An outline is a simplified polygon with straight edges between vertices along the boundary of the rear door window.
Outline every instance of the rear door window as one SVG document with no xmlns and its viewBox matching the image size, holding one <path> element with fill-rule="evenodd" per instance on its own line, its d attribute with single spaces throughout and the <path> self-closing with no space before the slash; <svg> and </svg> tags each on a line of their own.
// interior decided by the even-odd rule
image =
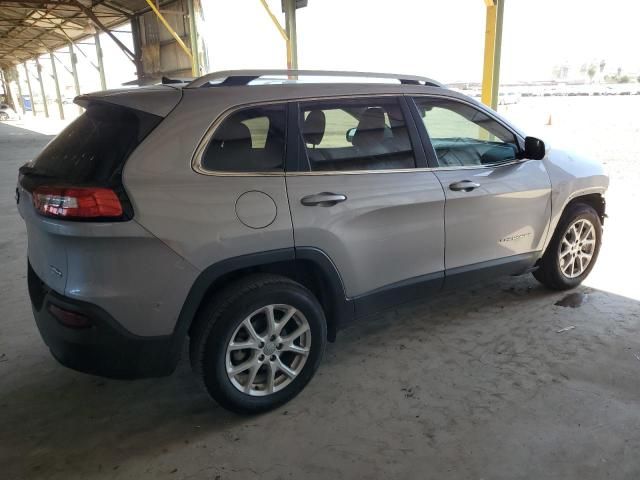
<svg viewBox="0 0 640 480">
<path fill-rule="evenodd" d="M 60 133 L 53 141 L 49 143 L 31 165 L 30 171 L 43 176 L 50 177 L 76 185 L 89 184 L 110 185 L 118 182 L 126 159 L 139 144 L 162 119 L 155 115 L 140 111 L 117 106 L 90 104 L 85 112 Z"/>
<path fill-rule="evenodd" d="M 275 172 L 283 170 L 285 145 L 286 106 L 282 104 L 252 107 L 235 112 L 225 118 L 215 131 L 201 159 L 201 168 L 210 171 L 239 172 Z"/>
<path fill-rule="evenodd" d="M 385 97 L 363 99 L 343 99 L 303 103 L 300 108 L 300 120 L 302 140 L 306 148 L 306 160 L 311 171 L 352 171 L 402 169 L 415 168 L 415 161 L 413 151 L 401 106 L 397 98 Z"/>
</svg>

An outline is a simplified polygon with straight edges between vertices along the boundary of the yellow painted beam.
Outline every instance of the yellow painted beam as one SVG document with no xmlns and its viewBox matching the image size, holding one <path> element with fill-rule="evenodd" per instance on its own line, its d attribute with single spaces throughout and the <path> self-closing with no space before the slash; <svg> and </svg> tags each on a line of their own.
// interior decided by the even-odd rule
<svg viewBox="0 0 640 480">
<path fill-rule="evenodd" d="M 189 58 L 191 63 L 193 76 L 196 77 L 198 74 L 196 64 L 193 56 L 191 51 L 182 40 L 180 37 L 170 25 L 165 18 L 157 8 L 152 0 L 145 0 L 151 9 L 156 15 L 161 22 L 167 29 L 172 36 L 178 44 L 185 52 Z"/>
<path fill-rule="evenodd" d="M 493 89 L 493 78 L 495 54 L 496 42 L 497 14 L 497 9 L 492 0 L 492 5 L 486 7 L 486 19 L 485 38 L 484 59 L 481 100 L 486 106 L 491 106 L 491 102 Z"/>
<path fill-rule="evenodd" d="M 290 69 L 292 68 L 292 55 L 291 42 L 289 37 L 287 33 L 271 10 L 266 1 L 267 0 L 260 0 L 265 10 L 269 16 L 276 28 L 279 32 L 285 41 L 286 46 L 287 64 L 287 68 Z"/>
</svg>

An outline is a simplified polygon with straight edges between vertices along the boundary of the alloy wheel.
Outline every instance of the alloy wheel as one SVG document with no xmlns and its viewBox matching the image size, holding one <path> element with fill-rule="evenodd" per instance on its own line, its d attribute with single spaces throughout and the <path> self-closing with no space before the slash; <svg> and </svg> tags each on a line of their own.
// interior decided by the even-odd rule
<svg viewBox="0 0 640 480">
<path fill-rule="evenodd" d="M 227 346 L 225 366 L 228 378 L 237 390 L 252 396 L 265 396 L 279 391 L 287 387 L 302 371 L 309 355 L 311 344 L 311 332 L 308 320 L 299 310 L 292 306 L 283 304 L 272 304 L 258 309 L 244 319 L 235 330 Z"/>
<path fill-rule="evenodd" d="M 593 224 L 588 219 L 578 219 L 568 227 L 563 237 L 559 247 L 558 256 L 559 264 L 561 272 L 568 278 L 575 278 L 583 274 L 589 266 L 592 260 L 595 251 L 596 243 L 596 230 Z"/>
</svg>

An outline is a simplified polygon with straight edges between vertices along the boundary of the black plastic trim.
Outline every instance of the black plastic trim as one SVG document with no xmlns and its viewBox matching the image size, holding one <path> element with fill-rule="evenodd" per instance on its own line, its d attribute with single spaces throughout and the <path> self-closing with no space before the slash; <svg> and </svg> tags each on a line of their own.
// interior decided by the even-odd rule
<svg viewBox="0 0 640 480">
<path fill-rule="evenodd" d="M 410 139 L 414 156 L 415 168 L 428 168 L 428 161 L 423 143 L 415 123 L 415 118 L 413 118 L 413 114 L 406 96 L 399 97 L 399 102 L 401 106 L 401 110 L 405 121 L 405 125 L 407 129 Z"/>
<path fill-rule="evenodd" d="M 405 99 L 409 110 L 413 119 L 414 125 L 417 130 L 427 162 L 427 166 L 430 168 L 437 168 L 441 166 L 438 163 L 436 154 L 428 133 L 418 110 L 413 96 L 405 95 Z"/>
<path fill-rule="evenodd" d="M 299 111 L 298 102 L 287 102 L 287 140 L 285 164 L 285 172 L 294 172 L 309 171 L 308 164 L 305 169 L 302 159 L 307 156 L 304 152 L 304 145 L 301 141 L 301 137 L 299 121 Z"/>
<path fill-rule="evenodd" d="M 295 247 L 296 259 L 312 261 L 320 268 L 324 275 L 326 280 L 324 287 L 330 291 L 331 304 L 330 311 L 324 313 L 331 318 L 328 327 L 328 340 L 334 341 L 338 330 L 346 325 L 354 319 L 355 315 L 355 305 L 353 301 L 347 297 L 344 285 L 338 269 L 329 256 L 323 251 L 315 247 Z"/>
<path fill-rule="evenodd" d="M 519 275 L 525 273 L 532 268 L 543 252 L 537 251 L 515 255 L 455 268 L 446 271 L 444 288 L 454 288 L 496 277 L 510 275 Z"/>
<path fill-rule="evenodd" d="M 370 315 L 387 308 L 422 298 L 429 294 L 437 292 L 442 289 L 444 282 L 445 275 L 444 271 L 440 271 L 408 279 L 385 286 L 358 296 L 354 297 L 355 305 L 356 317 L 360 318 Z"/>
<path fill-rule="evenodd" d="M 213 283 L 224 275 L 241 269 L 285 261 L 295 260 L 295 249 L 291 247 L 235 257 L 218 262 L 203 270 L 196 279 L 187 296 L 177 320 L 173 335 L 175 348 L 181 348 L 184 339 L 199 308 L 207 292 Z"/>
</svg>

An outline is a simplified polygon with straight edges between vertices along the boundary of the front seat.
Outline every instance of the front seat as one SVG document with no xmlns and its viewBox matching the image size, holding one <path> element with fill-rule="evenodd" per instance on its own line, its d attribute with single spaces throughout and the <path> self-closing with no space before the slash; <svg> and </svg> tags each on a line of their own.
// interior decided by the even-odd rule
<svg viewBox="0 0 640 480">
<path fill-rule="evenodd" d="M 325 113 L 321 110 L 313 110 L 308 113 L 303 126 L 303 134 L 304 140 L 307 145 L 312 145 L 314 148 L 321 143 L 325 132 L 326 122 Z"/>
<path fill-rule="evenodd" d="M 382 143 L 383 143 L 386 124 L 385 123 L 385 113 L 382 107 L 370 107 L 365 110 L 361 116 L 352 141 L 353 145 L 360 149 L 364 153 L 371 155 L 383 153 Z"/>
</svg>

